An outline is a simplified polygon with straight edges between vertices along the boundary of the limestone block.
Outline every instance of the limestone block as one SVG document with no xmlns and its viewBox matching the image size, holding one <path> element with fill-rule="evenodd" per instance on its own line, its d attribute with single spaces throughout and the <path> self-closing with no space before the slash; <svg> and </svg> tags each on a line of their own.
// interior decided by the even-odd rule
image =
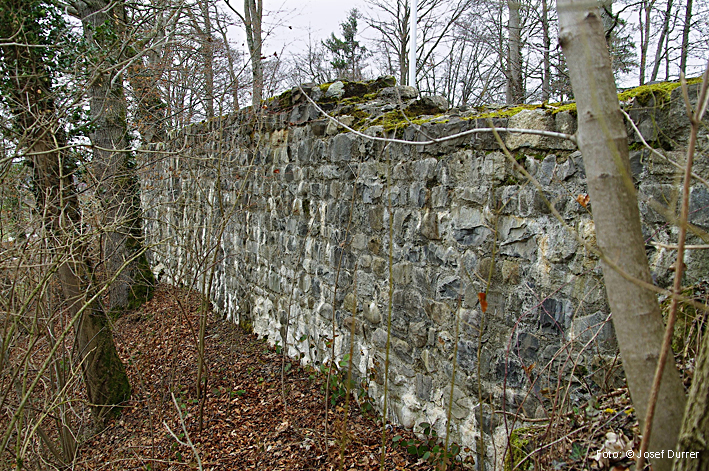
<svg viewBox="0 0 709 471">
<path fill-rule="evenodd" d="M 606 322 L 607 315 L 598 311 L 593 314 L 585 316 L 574 318 L 566 335 L 568 340 L 577 342 L 584 344 L 594 338 L 599 343 L 609 346 L 609 342 L 612 343 L 615 339 L 611 321 Z"/>
<path fill-rule="evenodd" d="M 443 325 L 447 323 L 452 317 L 452 310 L 446 303 L 428 300 L 424 306 L 426 314 L 438 325 Z"/>
<path fill-rule="evenodd" d="M 329 86 L 324 96 L 327 98 L 341 99 L 344 95 L 345 89 L 344 85 L 342 81 L 336 81 Z"/>
<path fill-rule="evenodd" d="M 377 96 L 379 98 L 385 99 L 385 100 L 397 102 L 399 99 L 404 100 L 409 100 L 414 99 L 418 97 L 418 90 L 414 87 L 404 85 L 406 86 L 401 86 L 387 87 L 380 90 Z"/>
<path fill-rule="evenodd" d="M 376 303 L 373 301 L 365 306 L 364 311 L 364 316 L 367 320 L 373 324 L 377 324 L 381 322 L 381 314 L 379 309 Z"/>
<path fill-rule="evenodd" d="M 554 131 L 555 128 L 553 118 L 543 110 L 537 109 L 532 110 L 523 110 L 508 119 L 508 127 L 512 128 Z M 508 133 L 506 138 L 505 143 L 509 150 L 513 151 L 523 147 L 532 148 L 549 148 L 549 139 L 543 136 L 530 134 L 514 133 Z"/>
</svg>

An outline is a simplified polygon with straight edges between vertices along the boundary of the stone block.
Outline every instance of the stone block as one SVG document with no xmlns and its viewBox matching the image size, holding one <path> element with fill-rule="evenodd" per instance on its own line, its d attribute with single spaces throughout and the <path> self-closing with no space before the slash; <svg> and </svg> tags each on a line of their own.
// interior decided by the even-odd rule
<svg viewBox="0 0 709 471">
<path fill-rule="evenodd" d="M 425 346 L 427 342 L 428 338 L 428 330 L 427 326 L 425 322 L 410 323 L 409 329 L 411 340 L 414 346 L 420 348 Z"/>
<path fill-rule="evenodd" d="M 441 325 L 447 324 L 451 318 L 452 320 L 452 310 L 446 303 L 429 300 L 425 303 L 424 309 L 426 313 L 436 324 Z"/>
<path fill-rule="evenodd" d="M 508 119 L 508 127 L 512 128 L 554 131 L 555 125 L 552 117 L 543 110 L 537 109 L 532 110 L 523 110 Z M 549 148 L 548 138 L 539 135 L 516 133 L 508 133 L 505 140 L 505 143 L 509 150 L 513 151 L 523 147 L 532 148 Z"/>
<path fill-rule="evenodd" d="M 438 213 L 435 211 L 427 209 L 423 214 L 423 216 L 420 220 L 419 230 L 422 236 L 430 240 L 440 240 L 441 237 L 439 232 L 438 219 Z"/>
<path fill-rule="evenodd" d="M 606 315 L 599 311 L 593 314 L 574 318 L 567 333 L 567 339 L 573 341 L 585 344 L 594 338 L 598 343 L 608 347 L 614 346 L 615 337 L 611 321 L 606 322 Z"/>
<path fill-rule="evenodd" d="M 430 376 L 417 373 L 415 381 L 415 389 L 417 398 L 422 401 L 429 401 L 431 397 L 432 385 L 432 380 Z"/>
<path fill-rule="evenodd" d="M 342 81 L 336 81 L 329 86 L 325 94 L 325 98 L 331 98 L 339 100 L 344 96 L 345 92 L 345 87 Z"/>
<path fill-rule="evenodd" d="M 376 303 L 372 301 L 365 306 L 363 314 L 366 320 L 367 320 L 373 324 L 379 324 L 382 320 L 380 311 Z"/>
</svg>

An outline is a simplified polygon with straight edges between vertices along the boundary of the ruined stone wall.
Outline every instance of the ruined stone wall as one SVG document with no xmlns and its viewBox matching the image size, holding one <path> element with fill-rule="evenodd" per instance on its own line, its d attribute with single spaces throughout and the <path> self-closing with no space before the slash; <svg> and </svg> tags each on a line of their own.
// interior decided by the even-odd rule
<svg viewBox="0 0 709 471">
<path fill-rule="evenodd" d="M 340 361 L 354 343 L 353 363 L 358 384 L 366 385 L 374 404 L 382 410 L 387 343 L 389 347 L 389 418 L 408 428 L 427 421 L 444 437 L 450 396 L 453 440 L 476 449 L 478 433 L 500 438 L 508 427 L 499 410 L 540 418 L 551 407 L 545 388 L 553 390 L 559 377 L 571 382 L 569 401 L 578 405 L 597 391 L 621 385 L 622 372 L 612 366 L 614 339 L 598 260 L 582 243 L 594 244 L 593 201 L 585 207 L 576 199 L 586 194 L 583 158 L 570 141 L 521 134 L 500 135 L 515 158 L 541 185 L 541 192 L 514 168 L 491 134 L 477 134 L 423 147 L 375 142 L 337 128 L 295 90 L 269 103 L 262 120 L 243 114 L 194 126 L 173 135 L 170 143 L 144 155 L 146 165 L 142 177 L 142 198 L 153 265 L 164 280 L 204 288 L 212 266 L 216 271 L 209 294 L 217 311 L 275 343 L 286 345 L 289 354 L 315 366 L 329 363 L 334 330 L 335 358 Z M 349 84 L 332 97 L 316 86 L 306 91 L 347 124 L 367 122 L 366 135 L 388 135 L 420 141 L 489 125 L 487 119 L 470 119 L 477 111 L 456 110 L 409 125 L 392 122 L 393 110 L 445 106 L 434 100 L 417 100 L 409 87 L 383 88 L 386 83 L 352 91 Z M 632 152 L 632 169 L 639 191 L 653 273 L 658 285 L 670 283 L 672 252 L 652 245 L 652 241 L 672 243 L 674 230 L 658 207 L 676 201 L 677 168 L 648 152 Z M 523 127 L 573 133 L 576 125 L 571 113 L 540 108 L 493 120 L 496 126 Z M 633 112 L 650 140 L 674 142 L 684 131 L 664 136 L 657 117 L 638 107 Z M 692 221 L 705 229 L 709 224 L 709 194 L 699 185 L 692 192 Z M 706 257 L 697 251 L 688 253 L 688 281 L 706 276 Z M 697 170 L 706 174 L 706 158 L 700 158 Z M 486 439 L 488 456 L 494 456 L 493 440 Z M 479 293 L 486 293 L 487 311 L 481 308 Z M 681 162 L 682 150 L 665 152 Z M 553 216 L 549 204 L 559 211 L 562 221 Z"/>
</svg>

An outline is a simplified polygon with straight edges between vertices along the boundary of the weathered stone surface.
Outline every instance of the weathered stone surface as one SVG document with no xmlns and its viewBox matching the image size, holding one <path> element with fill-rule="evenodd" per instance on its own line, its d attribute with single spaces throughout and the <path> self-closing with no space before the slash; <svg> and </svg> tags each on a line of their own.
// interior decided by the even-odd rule
<svg viewBox="0 0 709 471">
<path fill-rule="evenodd" d="M 365 306 L 364 311 L 364 316 L 367 320 L 373 324 L 377 324 L 381 322 L 381 316 L 380 311 L 378 307 L 375 302 L 371 302 Z"/>
<path fill-rule="evenodd" d="M 538 109 L 530 110 L 525 109 L 516 114 L 509 119 L 508 125 L 510 128 L 542 130 L 547 131 L 554 131 L 554 124 L 552 118 L 543 111 Z M 505 143 L 509 150 L 516 150 L 523 147 L 534 148 L 549 148 L 548 138 L 539 135 L 516 133 L 508 133 Z"/>
<path fill-rule="evenodd" d="M 384 99 L 388 101 L 396 102 L 400 99 L 401 100 L 409 100 L 414 99 L 418 97 L 418 90 L 414 87 L 404 85 L 406 86 L 401 86 L 389 87 L 381 89 L 376 97 Z"/>
<path fill-rule="evenodd" d="M 590 212 L 575 199 L 587 193 L 583 157 L 567 143 L 546 137 L 515 134 L 504 135 L 518 163 L 541 182 L 543 194 L 516 172 L 491 135 L 475 135 L 441 145 L 411 147 L 370 141 L 333 126 L 293 91 L 290 106 L 285 98 L 266 108 L 264 120 L 255 126 L 251 116 L 233 115 L 218 136 L 203 126 L 194 126 L 161 149 L 171 151 L 142 173 L 141 199 L 146 212 L 145 231 L 151 260 L 167 282 L 176 282 L 204 262 L 203 248 L 218 247 L 212 301 L 218 312 L 274 342 L 283 338 L 286 320 L 294 339 L 307 333 L 308 342 L 291 342 L 302 361 L 322 364 L 331 354 L 324 346 L 331 338 L 334 323 L 336 357 L 341 358 L 354 340 L 356 377 L 374 379 L 369 392 L 380 407 L 391 289 L 390 416 L 406 425 L 445 420 L 453 365 L 458 363 L 451 427 L 470 447 L 480 431 L 476 395 L 478 380 L 497 411 L 504 393 L 508 405 L 536 415 L 539 404 L 532 401 L 525 367 L 554 363 L 554 375 L 538 375 L 536 388 L 556 387 L 555 377 L 570 378 L 571 372 L 553 360 L 565 343 L 584 343 L 598 333 L 587 363 L 596 355 L 614 358 L 612 328 L 598 324 L 609 315 L 598 258 L 577 241 L 577 237 L 594 246 L 596 233 Z M 653 240 L 673 244 L 677 235 L 668 218 L 677 212 L 677 168 L 657 155 L 640 150 L 630 156 L 653 274 L 659 286 L 671 280 L 672 251 L 649 245 Z M 398 106 L 389 98 L 393 81 L 385 78 L 377 83 L 334 83 L 320 104 L 346 121 L 362 110 L 377 116 Z M 574 133 L 576 125 L 571 114 L 541 109 L 523 112 L 509 119 L 510 126 Z M 680 107 L 673 105 L 653 117 L 664 132 L 658 136 L 668 157 L 681 164 L 685 151 L 673 143 L 683 141 Z M 461 109 L 453 115 L 425 123 L 420 128 L 433 137 L 489 125 L 487 120 L 468 120 Z M 690 222 L 709 230 L 709 191 L 696 183 L 690 196 Z M 686 285 L 707 279 L 709 251 L 694 250 L 687 253 Z M 443 105 L 417 99 L 415 91 L 404 87 L 398 89 L 407 110 L 436 111 Z M 501 429 L 484 405 L 482 428 L 487 443 Z M 383 89 L 374 102 L 353 104 L 339 98 L 358 97 Z M 709 171 L 709 158 L 698 156 L 695 170 L 702 175 Z M 397 137 L 424 138 L 418 129 L 398 130 Z M 383 125 L 363 129 L 365 135 L 384 136 Z M 568 230 L 551 213 L 545 198 L 559 211 Z M 313 84 L 304 91 L 314 97 L 323 93 Z M 570 392 L 574 402 L 585 397 L 577 387 Z M 225 231 L 220 241 L 213 230 L 223 222 Z M 493 118 L 494 126 L 508 126 L 507 118 Z M 483 292 L 488 306 L 484 314 L 479 298 Z M 635 109 L 641 123 L 649 115 Z M 227 212 L 215 203 L 221 197 Z"/>
<path fill-rule="evenodd" d="M 612 343 L 614 339 L 613 329 L 610 320 L 606 321 L 606 316 L 601 311 L 590 315 L 574 318 L 567 333 L 568 339 L 574 341 L 584 344 L 594 339 L 599 343 Z"/>
<path fill-rule="evenodd" d="M 325 94 L 325 98 L 332 98 L 339 99 L 343 97 L 345 93 L 345 88 L 343 82 L 340 81 L 336 81 L 329 86 Z"/>
</svg>

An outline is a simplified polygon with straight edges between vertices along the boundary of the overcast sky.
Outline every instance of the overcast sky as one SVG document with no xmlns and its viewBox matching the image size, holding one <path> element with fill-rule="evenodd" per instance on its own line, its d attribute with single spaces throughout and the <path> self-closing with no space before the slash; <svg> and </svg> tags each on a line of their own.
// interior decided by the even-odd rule
<svg viewBox="0 0 709 471">
<path fill-rule="evenodd" d="M 266 0 L 264 7 L 264 32 L 269 31 L 269 35 L 265 39 L 264 55 L 299 52 L 304 50 L 308 42 L 309 31 L 312 41 L 315 45 L 335 32 L 340 37 L 340 25 L 345 19 L 349 10 L 353 8 L 364 10 L 366 6 L 362 0 L 339 1 L 335 0 Z M 245 42 L 243 31 L 232 30 L 233 38 L 239 38 L 240 43 Z M 244 11 L 242 2 L 232 0 L 231 4 L 240 11 Z M 359 26 L 360 33 L 367 27 L 363 20 Z"/>
</svg>

